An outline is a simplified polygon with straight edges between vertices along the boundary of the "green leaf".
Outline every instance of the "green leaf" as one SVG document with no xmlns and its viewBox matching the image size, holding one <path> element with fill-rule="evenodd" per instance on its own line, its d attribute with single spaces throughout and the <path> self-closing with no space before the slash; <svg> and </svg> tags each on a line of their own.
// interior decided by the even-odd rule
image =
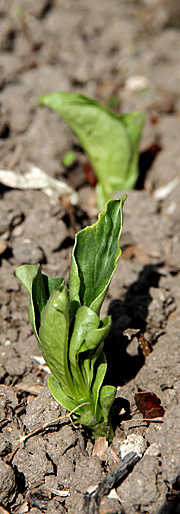
<svg viewBox="0 0 180 514">
<path fill-rule="evenodd" d="M 120 118 L 126 128 L 129 138 L 131 142 L 132 152 L 131 162 L 126 179 L 126 189 L 133 189 L 136 184 L 138 176 L 138 172 L 139 146 L 142 131 L 144 123 L 144 117 L 143 113 L 139 112 L 132 112 L 121 115 Z"/>
<path fill-rule="evenodd" d="M 40 263 L 35 265 L 22 265 L 16 269 L 16 275 L 27 290 L 30 295 L 29 318 L 40 348 L 42 352 L 40 337 L 39 339 L 39 331 L 41 316 L 43 310 L 46 305 L 48 299 L 54 289 L 58 289 L 64 282 L 64 278 L 50 278 L 41 273 Z"/>
<path fill-rule="evenodd" d="M 58 403 L 66 409 L 71 412 L 73 409 L 77 407 L 77 403 L 76 402 L 73 398 L 74 397 L 70 396 L 64 392 L 61 386 L 56 378 L 52 375 L 50 375 L 48 379 L 48 385 L 51 393 Z"/>
<path fill-rule="evenodd" d="M 89 427 L 92 431 L 94 438 L 96 439 L 100 436 L 104 436 L 111 441 L 114 437 L 114 433 L 111 422 L 111 414 L 110 410 L 115 398 L 116 389 L 114 386 L 110 386 L 106 385 L 108 386 L 104 386 L 100 389 L 100 393 L 98 401 L 98 405 L 96 411 L 96 415 L 92 415 L 87 406 L 87 410 L 82 411 L 82 409 L 79 409 L 81 416 L 79 420 L 81 424 Z"/>
<path fill-rule="evenodd" d="M 92 388 L 93 399 L 94 407 L 94 412 L 96 415 L 99 422 L 99 417 L 101 417 L 101 411 L 99 416 L 98 409 L 99 395 L 101 388 L 106 372 L 107 368 L 107 364 L 105 355 L 102 349 L 99 353 L 99 357 L 98 355 L 95 356 L 94 361 L 91 360 L 92 375 L 92 379 L 93 379 L 91 388 Z"/>
<path fill-rule="evenodd" d="M 95 348 L 104 340 L 108 333 L 111 325 L 111 320 L 110 316 L 106 317 L 101 323 L 96 313 L 84 305 L 79 308 L 76 315 L 74 327 L 73 332 L 70 343 L 69 352 L 69 360 L 72 365 L 76 365 L 77 357 L 80 352 L 84 352 Z"/>
<path fill-rule="evenodd" d="M 93 396 L 93 410 L 95 414 L 99 394 L 99 390 L 105 375 L 107 365 L 102 350 L 102 345 L 100 345 L 104 340 L 108 333 L 111 325 L 111 320 L 110 316 L 106 317 L 101 323 L 96 313 L 85 306 L 83 306 L 78 309 L 76 316 L 72 335 L 69 346 L 69 364 L 74 385 L 74 396 L 78 402 L 89 401 L 91 402 Z M 99 357 L 99 353 L 103 355 L 103 373 L 102 370 L 102 366 L 95 369 L 95 363 Z M 91 395 L 91 385 L 95 374 L 96 380 L 93 385 L 93 390 Z"/>
<path fill-rule="evenodd" d="M 41 319 L 41 323 L 39 331 L 39 336 L 41 343 L 41 351 L 46 362 L 65 393 L 69 394 L 71 393 L 73 398 L 73 385 L 68 366 L 68 346 L 69 324 L 69 311 L 67 290 L 65 285 L 60 286 L 59 291 L 55 290 L 52 293 L 42 313 Z"/>
<path fill-rule="evenodd" d="M 116 389 L 114 386 L 106 385 L 102 387 L 100 393 L 100 397 L 99 401 L 103 412 L 104 418 L 106 421 L 109 414 L 109 411 L 114 401 L 116 390 Z"/>
<path fill-rule="evenodd" d="M 93 431 L 94 437 L 96 438 L 100 436 L 105 435 L 107 439 L 112 440 L 114 436 L 114 433 L 111 422 L 111 408 L 115 399 L 116 389 L 114 386 L 106 385 L 102 387 L 101 387 L 100 391 L 99 400 L 99 409 L 100 417 L 99 422 Z"/>
<path fill-rule="evenodd" d="M 37 338 L 40 349 L 41 349 L 41 342 L 39 338 L 39 334 L 40 320 L 42 312 L 45 306 L 47 301 L 47 297 L 43 280 L 41 272 L 40 265 L 39 264 L 35 265 L 22 265 L 16 269 L 16 275 L 28 291 L 30 295 L 29 317 L 31 325 Z"/>
<path fill-rule="evenodd" d="M 127 189 L 133 188 L 138 178 L 138 168 L 137 164 L 138 156 L 138 146 L 144 122 L 144 115 L 140 112 L 135 112 L 124 115 L 118 115 L 114 112 L 98 103 L 98 102 L 81 94 L 68 92 L 57 92 L 40 97 L 40 105 L 44 105 L 48 106 L 56 112 L 64 119 L 78 138 L 82 147 L 86 153 L 94 169 L 98 179 L 97 192 L 98 205 L 100 210 L 104 208 L 105 202 L 110 199 L 115 192 Z"/>
<path fill-rule="evenodd" d="M 95 416 L 93 416 L 91 411 L 85 409 L 81 414 L 81 416 L 77 423 L 79 423 L 89 428 L 93 431 L 93 430 L 98 424 L 97 420 Z"/>
<path fill-rule="evenodd" d="M 81 305 L 85 305 L 98 314 L 114 272 L 116 268 L 118 259 L 121 253 L 119 246 L 119 241 L 122 228 L 122 207 L 127 195 L 122 195 L 119 200 L 111 200 L 107 203 L 105 212 L 101 213 L 98 220 L 95 224 L 80 231 L 76 236 L 75 243 L 72 254 L 72 258 L 70 272 L 69 289 L 71 311 L 73 318 L 77 310 Z"/>
</svg>

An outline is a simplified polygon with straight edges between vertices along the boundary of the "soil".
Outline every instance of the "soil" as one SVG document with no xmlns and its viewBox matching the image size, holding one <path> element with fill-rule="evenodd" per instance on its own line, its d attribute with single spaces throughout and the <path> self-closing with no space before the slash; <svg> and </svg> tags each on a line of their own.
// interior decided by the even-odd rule
<svg viewBox="0 0 180 514">
<path fill-rule="evenodd" d="M 49 176 L 62 180 L 78 192 L 78 204 L 74 206 L 50 199 L 42 191 L 22 190 L 1 186 L 0 217 L 1 266 L 0 277 L 1 330 L 0 343 L 0 397 L 1 401 L 0 442 L 0 513 L 83 513 L 116 514 L 121 513 L 180 514 L 179 480 L 180 474 L 180 267 L 179 262 L 180 240 L 180 183 L 179 176 L 180 156 L 179 151 L 180 105 L 179 81 L 180 75 L 180 8 L 178 0 L 131 0 L 127 1 L 65 0 L 0 0 L 0 49 L 1 53 L 0 76 L 0 144 L 1 168 L 25 171 L 29 162 L 46 171 Z M 102 440 L 101 452 L 86 432 L 73 426 L 65 412 L 52 397 L 47 386 L 48 370 L 41 357 L 28 320 L 28 295 L 15 276 L 15 268 L 23 263 L 41 263 L 43 271 L 50 276 L 64 276 L 67 284 L 75 231 L 97 220 L 94 186 L 87 183 L 83 170 L 85 159 L 76 139 L 66 125 L 50 110 L 38 106 L 38 96 L 57 90 L 77 91 L 90 95 L 109 106 L 115 103 L 117 112 L 143 110 L 146 120 L 140 147 L 140 176 L 136 190 L 129 192 L 124 208 L 124 223 L 121 241 L 122 254 L 102 309 L 102 317 L 109 312 L 112 316 L 112 329 L 105 343 L 108 366 L 106 382 L 117 386 L 117 400 L 123 409 L 117 421 L 114 440 L 108 449 Z M 129 452 L 137 446 L 138 437 L 144 445 L 138 460 L 121 480 L 117 478 L 109 489 L 96 501 L 91 491 L 105 479 L 109 480 L 122 455 L 122 442 L 126 442 Z M 135 394 L 140 390 L 156 393 L 166 411 L 162 422 L 145 422 L 135 403 Z M 61 163 L 67 151 L 76 150 L 76 164 L 67 170 Z M 175 179 L 170 189 L 158 190 Z M 130 440 L 135 440 L 135 446 L 128 445 Z"/>
</svg>

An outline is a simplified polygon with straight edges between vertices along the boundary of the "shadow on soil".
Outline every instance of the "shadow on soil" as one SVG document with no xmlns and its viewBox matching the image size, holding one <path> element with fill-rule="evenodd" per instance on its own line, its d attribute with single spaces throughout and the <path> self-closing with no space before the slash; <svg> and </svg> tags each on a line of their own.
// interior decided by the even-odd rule
<svg viewBox="0 0 180 514">
<path fill-rule="evenodd" d="M 159 274 L 156 266 L 148 265 L 144 266 L 137 279 L 129 288 L 125 296 L 124 300 L 117 299 L 112 301 L 107 312 L 112 316 L 112 326 L 110 332 L 105 341 L 104 350 L 107 360 L 107 365 L 106 383 L 116 386 L 122 386 L 128 381 L 134 378 L 144 363 L 144 356 L 139 347 L 137 339 L 133 346 L 131 341 L 122 333 L 128 328 L 138 329 L 143 334 L 146 329 L 146 321 L 148 313 L 148 307 L 152 300 L 151 296 L 149 292 L 150 287 L 158 288 Z"/>
<path fill-rule="evenodd" d="M 180 502 L 180 491 L 179 478 L 178 476 L 175 484 L 173 484 L 171 492 L 167 499 L 165 503 L 157 513 L 158 514 L 179 514 L 180 508 L 179 510 Z"/>
</svg>

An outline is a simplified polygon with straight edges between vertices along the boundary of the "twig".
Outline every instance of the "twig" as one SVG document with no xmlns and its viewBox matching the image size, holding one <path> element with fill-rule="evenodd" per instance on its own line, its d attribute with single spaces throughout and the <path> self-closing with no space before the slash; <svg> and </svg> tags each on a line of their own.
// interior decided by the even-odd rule
<svg viewBox="0 0 180 514">
<path fill-rule="evenodd" d="M 136 419 L 124 420 L 120 423 L 126 424 L 129 423 L 127 424 L 136 423 L 130 428 L 135 428 L 141 426 L 146 426 L 142 423 L 147 422 L 149 425 L 150 421 L 152 423 L 164 423 L 164 421 L 163 417 L 159 417 L 155 418 L 146 418 L 135 420 Z"/>
<path fill-rule="evenodd" d="M 24 148 L 22 144 L 21 144 L 17 146 L 13 155 L 8 165 L 8 169 L 11 170 L 13 169 L 16 164 L 18 164 L 21 158 L 22 153 Z"/>
<path fill-rule="evenodd" d="M 109 494 L 111 490 L 119 484 L 128 474 L 132 469 L 136 463 L 140 460 L 140 456 L 138 456 L 135 452 L 131 452 L 125 456 L 123 460 L 120 460 L 117 465 L 113 467 L 113 468 L 107 475 L 99 484 L 96 489 L 95 492 L 90 494 L 88 492 L 84 497 L 84 514 L 98 514 L 99 510 L 98 508 L 101 500 L 104 496 Z"/>
</svg>

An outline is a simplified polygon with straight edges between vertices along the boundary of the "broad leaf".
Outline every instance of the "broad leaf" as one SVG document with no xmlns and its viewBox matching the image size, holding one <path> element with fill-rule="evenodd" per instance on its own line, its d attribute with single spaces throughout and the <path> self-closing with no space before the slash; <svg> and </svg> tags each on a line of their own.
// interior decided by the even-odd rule
<svg viewBox="0 0 180 514">
<path fill-rule="evenodd" d="M 114 386 L 106 385 L 102 387 L 100 393 L 100 397 L 99 401 L 101 406 L 104 417 L 104 419 L 108 420 L 109 411 L 114 401 L 116 390 L 116 389 Z"/>
<path fill-rule="evenodd" d="M 16 269 L 16 275 L 30 294 L 29 318 L 40 348 L 42 352 L 40 337 L 39 339 L 39 329 L 40 325 L 41 315 L 49 297 L 51 293 L 54 289 L 58 289 L 64 282 L 64 278 L 58 278 L 52 279 L 41 273 L 40 263 L 35 265 L 22 265 Z"/>
<path fill-rule="evenodd" d="M 80 231 L 76 236 L 75 243 L 72 254 L 72 258 L 70 272 L 69 288 L 71 312 L 73 317 L 80 306 L 85 305 L 98 314 L 114 272 L 116 268 L 118 259 L 121 253 L 119 246 L 119 241 L 122 228 L 122 207 L 127 195 L 122 195 L 119 200 L 111 200 L 107 203 L 105 212 L 100 214 L 97 223 Z"/>
<path fill-rule="evenodd" d="M 77 403 L 76 402 L 73 398 L 73 396 L 70 396 L 65 393 L 64 392 L 61 385 L 59 383 L 57 379 L 52 375 L 50 375 L 48 379 L 48 384 L 50 391 L 52 395 L 57 401 L 58 403 L 70 412 L 77 407 Z"/>
<path fill-rule="evenodd" d="M 16 274 L 19 279 L 28 291 L 30 295 L 29 317 L 31 325 L 35 333 L 40 348 L 41 350 L 41 343 L 39 337 L 40 318 L 47 301 L 47 298 L 44 284 L 41 272 L 40 265 L 39 264 L 35 265 L 22 265 L 16 269 Z"/>
<path fill-rule="evenodd" d="M 39 331 L 39 336 L 41 343 L 41 350 L 44 358 L 56 379 L 57 379 L 65 393 L 73 395 L 73 385 L 68 366 L 68 346 L 69 324 L 69 313 L 67 289 L 63 284 L 59 289 L 59 291 L 55 290 L 52 293 L 42 313 L 41 320 L 41 325 Z"/>
<path fill-rule="evenodd" d="M 86 351 L 95 349 L 100 343 L 100 342 L 104 340 L 108 333 L 111 325 L 111 320 L 110 316 L 106 317 L 101 323 L 96 313 L 84 305 L 78 309 L 76 316 L 73 332 L 70 343 L 69 352 L 69 359 L 71 365 L 76 365 L 77 361 L 78 354 Z"/>
<path fill-rule="evenodd" d="M 104 353 L 101 349 L 99 356 L 95 358 L 93 363 L 92 361 L 93 366 L 92 370 L 93 374 L 93 379 L 91 388 L 92 388 L 93 399 L 94 403 L 94 413 L 96 414 L 98 421 L 99 419 L 98 406 L 99 399 L 99 395 L 104 378 L 106 373 L 107 365 L 106 358 Z"/>
<path fill-rule="evenodd" d="M 139 142 L 144 122 L 144 115 L 140 112 L 135 112 L 124 115 L 118 115 L 114 112 L 103 106 L 96 101 L 81 94 L 66 92 L 57 92 L 40 97 L 40 105 L 45 105 L 50 107 L 63 118 L 77 136 L 94 169 L 98 179 L 97 192 L 98 205 L 100 210 L 104 208 L 104 203 L 111 198 L 114 192 L 134 188 L 138 177 L 138 167 L 137 163 Z"/>
</svg>

